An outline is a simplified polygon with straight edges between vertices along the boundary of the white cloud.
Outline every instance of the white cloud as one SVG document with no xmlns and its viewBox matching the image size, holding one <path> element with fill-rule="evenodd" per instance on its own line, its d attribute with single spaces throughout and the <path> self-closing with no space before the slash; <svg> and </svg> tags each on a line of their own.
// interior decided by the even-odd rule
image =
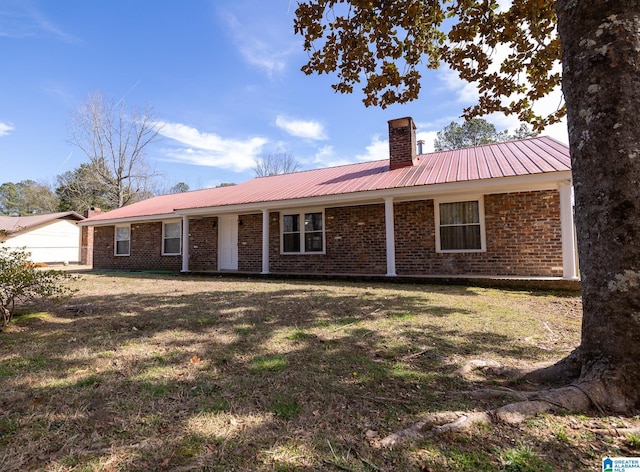
<svg viewBox="0 0 640 472">
<path fill-rule="evenodd" d="M 365 148 L 367 153 L 357 155 L 355 159 L 362 162 L 369 161 L 388 159 L 389 155 L 389 144 L 388 140 L 380 140 L 380 137 L 377 135 L 372 138 L 371 143 Z"/>
<path fill-rule="evenodd" d="M 282 116 L 277 116 L 275 124 L 289 134 L 293 136 L 317 140 L 328 139 L 323 126 L 321 123 L 314 121 L 299 120 L 293 119 L 288 119 Z"/>
<path fill-rule="evenodd" d="M 7 123 L 0 122 L 0 136 L 4 136 L 8 135 L 11 131 L 15 129 L 14 126 L 11 125 Z"/>
<path fill-rule="evenodd" d="M 424 143 L 422 150 L 423 154 L 429 153 L 434 151 L 434 142 L 437 137 L 437 131 L 426 131 L 422 132 L 416 132 L 416 140 L 418 141 L 422 140 Z"/>
<path fill-rule="evenodd" d="M 223 16 L 232 34 L 233 39 L 239 51 L 244 59 L 250 64 L 262 69 L 270 76 L 278 72 L 282 72 L 286 67 L 288 57 L 299 51 L 299 45 L 297 43 L 293 44 L 289 41 L 284 41 L 285 36 L 280 36 L 280 32 L 275 32 L 269 33 L 269 29 L 265 28 L 264 23 L 257 27 L 252 27 L 246 24 L 241 24 L 236 15 L 229 12 L 224 12 Z M 261 38 L 254 33 L 259 33 L 263 35 Z"/>
<path fill-rule="evenodd" d="M 192 165 L 223 168 L 238 172 L 242 172 L 252 168 L 257 157 L 268 140 L 261 137 L 254 137 L 244 140 L 226 139 L 212 133 L 201 132 L 194 128 L 186 125 L 177 123 L 159 122 L 160 134 L 180 144 L 181 146 L 164 150 L 168 160 Z"/>
<path fill-rule="evenodd" d="M 467 81 L 460 79 L 457 72 L 447 67 L 443 66 L 437 73 L 439 78 L 443 83 L 446 90 L 453 94 L 455 103 L 466 105 L 472 104 L 477 102 L 479 95 L 478 89 L 476 85 Z"/>
<path fill-rule="evenodd" d="M 336 155 L 334 147 L 330 145 L 328 145 L 320 148 L 316 154 L 312 157 L 311 162 L 315 167 L 334 167 L 348 164 L 353 163 L 353 160 L 346 159 Z"/>
</svg>

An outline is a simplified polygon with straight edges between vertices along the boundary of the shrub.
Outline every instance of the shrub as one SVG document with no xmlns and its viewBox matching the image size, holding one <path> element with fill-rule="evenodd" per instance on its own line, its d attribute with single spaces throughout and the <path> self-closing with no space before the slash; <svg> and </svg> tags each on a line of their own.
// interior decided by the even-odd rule
<svg viewBox="0 0 640 472">
<path fill-rule="evenodd" d="M 30 253 L 24 248 L 10 248 L 0 245 L 0 330 L 10 322 L 13 316 L 16 302 L 42 297 L 47 298 L 61 298 L 71 294 L 72 290 L 61 283 L 73 277 L 69 274 L 54 270 L 43 270 L 30 260 Z"/>
</svg>

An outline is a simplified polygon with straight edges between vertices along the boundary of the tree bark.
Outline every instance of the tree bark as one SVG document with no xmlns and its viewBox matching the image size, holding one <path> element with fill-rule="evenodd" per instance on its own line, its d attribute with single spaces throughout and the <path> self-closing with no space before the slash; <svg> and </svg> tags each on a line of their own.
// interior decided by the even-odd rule
<svg viewBox="0 0 640 472">
<path fill-rule="evenodd" d="M 582 366 L 580 385 L 599 385 L 588 393 L 594 403 L 608 410 L 627 413 L 638 406 L 640 397 L 640 127 L 637 123 L 640 106 L 640 0 L 556 0 L 558 27 L 562 45 L 563 80 L 562 85 L 566 101 L 576 207 L 576 220 L 584 311 L 581 343 L 576 354 Z"/>
</svg>

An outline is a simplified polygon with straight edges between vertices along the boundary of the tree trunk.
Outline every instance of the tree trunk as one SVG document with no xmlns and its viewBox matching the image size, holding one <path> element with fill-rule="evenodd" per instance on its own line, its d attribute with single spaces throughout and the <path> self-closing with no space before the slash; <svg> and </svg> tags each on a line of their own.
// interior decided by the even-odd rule
<svg viewBox="0 0 640 472">
<path fill-rule="evenodd" d="M 584 310 L 581 343 L 576 354 L 582 365 L 580 385 L 599 384 L 589 394 L 596 405 L 617 412 L 629 412 L 639 404 L 640 396 L 640 126 L 637 122 L 640 111 L 640 0 L 557 0 L 556 5 L 563 58 L 563 87 L 568 113 L 568 124 L 576 205 L 576 218 Z"/>
</svg>

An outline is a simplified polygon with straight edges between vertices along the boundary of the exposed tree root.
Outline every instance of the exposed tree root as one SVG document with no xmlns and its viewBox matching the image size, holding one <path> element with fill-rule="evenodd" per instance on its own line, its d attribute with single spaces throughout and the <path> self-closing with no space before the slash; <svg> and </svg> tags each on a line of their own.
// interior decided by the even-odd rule
<svg viewBox="0 0 640 472">
<path fill-rule="evenodd" d="M 630 428 L 616 428 L 610 427 L 612 428 L 601 428 L 591 429 L 589 430 L 603 435 L 614 437 L 625 437 L 631 435 L 636 435 L 640 434 L 640 427 Z"/>
<path fill-rule="evenodd" d="M 3 306 L 0 305 L 0 332 L 7 325 L 9 324 L 12 318 L 12 312 Z"/>
<path fill-rule="evenodd" d="M 506 398 L 510 398 L 521 401 L 527 400 L 538 393 L 536 392 L 526 392 L 510 389 L 503 387 L 498 387 L 500 388 L 483 389 L 472 391 L 466 391 L 460 392 L 460 394 L 479 400 L 483 400 L 487 401 L 492 400 Z"/>
<path fill-rule="evenodd" d="M 579 375 L 579 371 L 574 376 L 573 373 L 567 373 L 564 365 L 558 367 L 558 364 L 550 365 L 547 363 L 537 364 L 525 369 L 506 366 L 492 360 L 475 359 L 468 362 L 453 373 L 464 378 L 475 371 L 482 371 L 484 374 L 496 377 L 509 378 L 522 378 L 531 383 L 540 384 L 551 384 L 558 383 L 559 380 L 564 380 L 566 385 L 568 379 L 574 379 Z"/>
<path fill-rule="evenodd" d="M 378 444 L 383 447 L 392 447 L 407 441 L 414 441 L 447 432 L 460 431 L 478 424 L 516 424 L 541 413 L 564 411 L 571 413 L 591 411 L 595 409 L 602 413 L 606 410 L 616 412 L 630 411 L 630 397 L 616 388 L 615 376 L 619 374 L 620 370 L 612 369 L 608 362 L 600 361 L 592 364 L 580 374 L 575 368 L 576 355 L 575 351 L 568 358 L 552 366 L 544 368 L 542 373 L 535 373 L 534 379 L 555 381 L 571 378 L 572 382 L 565 386 L 532 392 L 517 391 L 505 388 L 485 389 L 472 392 L 461 392 L 486 401 L 504 397 L 514 398 L 518 401 L 484 412 L 447 412 L 434 414 L 409 427 L 383 438 Z M 468 363 L 455 373 L 465 375 L 479 369 L 504 372 L 498 363 L 476 360 Z"/>
<path fill-rule="evenodd" d="M 383 438 L 378 444 L 383 447 L 392 447 L 405 442 L 420 440 L 427 437 L 444 433 L 464 430 L 474 425 L 500 423 L 517 424 L 540 413 L 563 410 L 571 412 L 587 411 L 591 408 L 592 403 L 588 395 L 579 386 L 568 386 L 561 388 L 540 392 L 521 392 L 522 396 L 528 398 L 527 400 L 516 402 L 485 412 L 472 412 L 468 413 L 456 412 L 437 413 L 409 427 Z M 509 393 L 495 390 L 494 393 Z"/>
</svg>

